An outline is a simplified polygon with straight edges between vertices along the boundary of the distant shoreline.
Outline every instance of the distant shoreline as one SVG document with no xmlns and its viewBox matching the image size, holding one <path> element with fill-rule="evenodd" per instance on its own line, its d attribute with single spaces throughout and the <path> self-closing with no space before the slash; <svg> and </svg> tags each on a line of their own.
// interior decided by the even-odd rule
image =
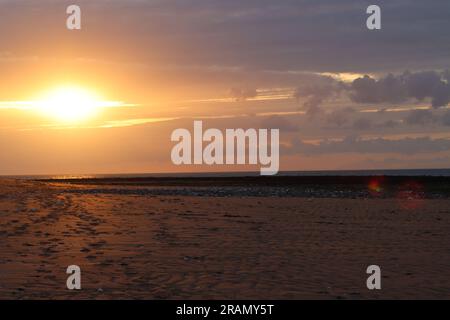
<svg viewBox="0 0 450 320">
<path fill-rule="evenodd" d="M 162 178 L 227 178 L 258 177 L 260 173 L 256 171 L 249 172 L 243 171 L 238 172 L 195 172 L 173 173 L 122 173 L 100 174 L 41 174 L 19 175 L 0 175 L 1 178 L 32 180 L 72 180 L 79 179 L 83 180 L 88 179 L 128 179 L 141 178 L 145 179 Z M 324 176 L 328 177 L 343 176 L 394 176 L 417 177 L 427 176 L 438 177 L 450 177 L 450 168 L 441 168 L 439 169 L 381 169 L 359 170 L 330 170 L 296 171 L 281 171 L 274 177 L 309 177 Z"/>
<path fill-rule="evenodd" d="M 178 186 L 182 185 L 187 186 L 208 186 L 212 185 L 219 186 L 280 186 L 318 184 L 328 184 L 332 185 L 337 184 L 347 185 L 358 184 L 365 184 L 369 183 L 374 179 L 383 179 L 386 184 L 397 184 L 410 182 L 412 180 L 419 183 L 446 183 L 450 184 L 450 176 L 387 176 L 383 175 L 363 176 L 333 176 L 267 176 L 217 177 L 105 177 L 83 178 L 68 178 L 32 179 L 36 181 L 47 182 L 55 182 L 79 184 L 136 185 Z"/>
<path fill-rule="evenodd" d="M 123 175 L 59 176 L 31 176 L 19 178 L 25 180 L 48 184 L 56 184 L 62 187 L 63 192 L 78 193 L 88 193 L 131 194 L 153 196 L 162 196 L 166 195 L 177 196 L 234 197 L 295 197 L 318 198 L 395 198 L 402 197 L 411 198 L 450 199 L 450 169 L 422 169 L 420 170 L 380 170 L 346 171 L 285 172 L 275 176 L 261 176 L 256 173 L 216 173 L 156 175 L 147 174 Z M 66 191 L 68 185 L 74 186 Z"/>
<path fill-rule="evenodd" d="M 74 186 L 67 192 L 74 193 L 101 193 L 146 195 L 151 196 L 174 195 L 225 197 L 300 197 L 323 198 L 396 198 L 400 197 L 411 198 L 432 198 L 445 199 L 450 198 L 450 177 L 438 176 L 252 176 L 245 177 L 153 177 L 113 178 L 59 179 L 39 179 L 38 182 L 58 185 L 63 187 L 69 185 Z"/>
</svg>

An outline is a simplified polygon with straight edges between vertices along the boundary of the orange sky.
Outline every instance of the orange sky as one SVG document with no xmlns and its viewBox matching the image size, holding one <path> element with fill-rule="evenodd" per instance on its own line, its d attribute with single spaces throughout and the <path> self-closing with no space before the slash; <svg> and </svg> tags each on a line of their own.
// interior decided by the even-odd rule
<svg viewBox="0 0 450 320">
<path fill-rule="evenodd" d="M 281 170 L 300 170 L 387 168 L 435 168 L 449 166 L 450 117 L 447 104 L 434 106 L 435 97 L 429 94 L 419 100 L 414 94 L 393 98 L 390 94 L 377 99 L 365 96 L 355 97 L 354 80 L 368 74 L 373 79 L 383 79 L 390 72 L 400 76 L 406 69 L 414 73 L 411 79 L 424 79 L 424 89 L 430 80 L 419 73 L 426 69 L 438 74 L 444 84 L 446 75 L 443 71 L 448 64 L 448 48 L 440 43 L 442 27 L 421 35 L 429 47 L 429 58 L 415 53 L 405 57 L 400 54 L 413 51 L 411 44 L 390 40 L 394 37 L 408 37 L 401 25 L 387 25 L 392 33 L 369 34 L 352 17 L 365 10 L 344 1 L 339 8 L 332 1 L 319 7 L 307 2 L 281 4 L 274 1 L 240 3 L 212 1 L 187 4 L 179 1 L 79 1 L 82 11 L 82 31 L 69 31 L 65 27 L 67 1 L 1 1 L 0 86 L 0 139 L 4 148 L 0 158 L 0 174 L 60 174 L 240 170 L 257 170 L 259 167 L 175 167 L 170 160 L 170 133 L 177 128 L 192 128 L 193 119 L 203 120 L 209 128 L 279 128 L 281 132 Z M 58 117 L 58 112 L 36 107 L 51 101 L 65 101 L 55 97 L 60 87 L 84 90 L 93 102 L 96 110 L 84 117 L 70 119 Z M 333 17 L 339 24 L 330 26 L 331 19 L 319 20 L 324 16 Z M 373 46 L 374 56 L 367 55 L 367 45 Z M 384 81 L 374 80 L 377 88 L 383 89 Z M 419 13 L 420 4 L 409 9 Z M 443 10 L 436 6 L 436 13 Z"/>
</svg>

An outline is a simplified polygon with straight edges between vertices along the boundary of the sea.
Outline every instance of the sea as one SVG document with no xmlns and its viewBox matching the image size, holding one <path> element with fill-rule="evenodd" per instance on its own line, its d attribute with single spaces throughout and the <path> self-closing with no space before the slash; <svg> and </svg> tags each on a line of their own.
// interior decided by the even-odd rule
<svg viewBox="0 0 450 320">
<path fill-rule="evenodd" d="M 114 178 L 150 178 L 167 177 L 171 178 L 182 177 L 186 178 L 193 177 L 235 177 L 260 176 L 259 170 L 254 172 L 213 172 L 191 173 L 137 173 L 115 174 L 69 174 L 47 175 L 10 175 L 0 176 L 4 178 L 33 180 L 40 179 L 71 179 Z M 413 177 L 424 176 L 450 176 L 450 169 L 391 169 L 385 170 L 382 169 L 378 170 L 351 170 L 297 171 L 281 171 L 276 176 L 409 176 Z"/>
</svg>

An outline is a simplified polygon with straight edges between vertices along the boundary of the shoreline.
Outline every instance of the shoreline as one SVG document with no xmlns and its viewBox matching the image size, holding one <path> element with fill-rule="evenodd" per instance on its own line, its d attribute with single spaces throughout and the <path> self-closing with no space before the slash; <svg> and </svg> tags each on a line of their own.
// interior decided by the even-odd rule
<svg viewBox="0 0 450 320">
<path fill-rule="evenodd" d="M 175 178 L 170 177 L 99 178 L 77 179 L 40 179 L 35 181 L 59 186 L 69 185 L 74 193 L 94 193 L 129 194 L 161 196 L 166 195 L 236 197 L 296 197 L 319 198 L 389 198 L 408 197 L 434 199 L 445 199 L 450 198 L 450 177 L 414 176 L 280 176 L 269 177 L 259 176 L 255 177 L 182 177 Z"/>
</svg>

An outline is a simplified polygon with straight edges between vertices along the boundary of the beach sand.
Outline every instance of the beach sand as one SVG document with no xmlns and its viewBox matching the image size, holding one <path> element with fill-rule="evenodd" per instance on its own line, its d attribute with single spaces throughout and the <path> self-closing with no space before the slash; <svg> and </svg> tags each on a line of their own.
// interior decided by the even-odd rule
<svg viewBox="0 0 450 320">
<path fill-rule="evenodd" d="M 103 186 L 92 191 L 93 185 L 74 185 L 14 180 L 0 180 L 0 299 L 307 299 L 361 299 L 384 298 L 409 299 L 450 298 L 450 199 L 345 198 L 222 196 L 153 195 L 134 191 L 146 186 Z M 368 290 L 366 286 L 366 268 L 373 264 L 381 266 L 382 290 Z M 81 269 L 82 290 L 67 290 L 66 285 L 66 267 L 77 264 Z"/>
</svg>

